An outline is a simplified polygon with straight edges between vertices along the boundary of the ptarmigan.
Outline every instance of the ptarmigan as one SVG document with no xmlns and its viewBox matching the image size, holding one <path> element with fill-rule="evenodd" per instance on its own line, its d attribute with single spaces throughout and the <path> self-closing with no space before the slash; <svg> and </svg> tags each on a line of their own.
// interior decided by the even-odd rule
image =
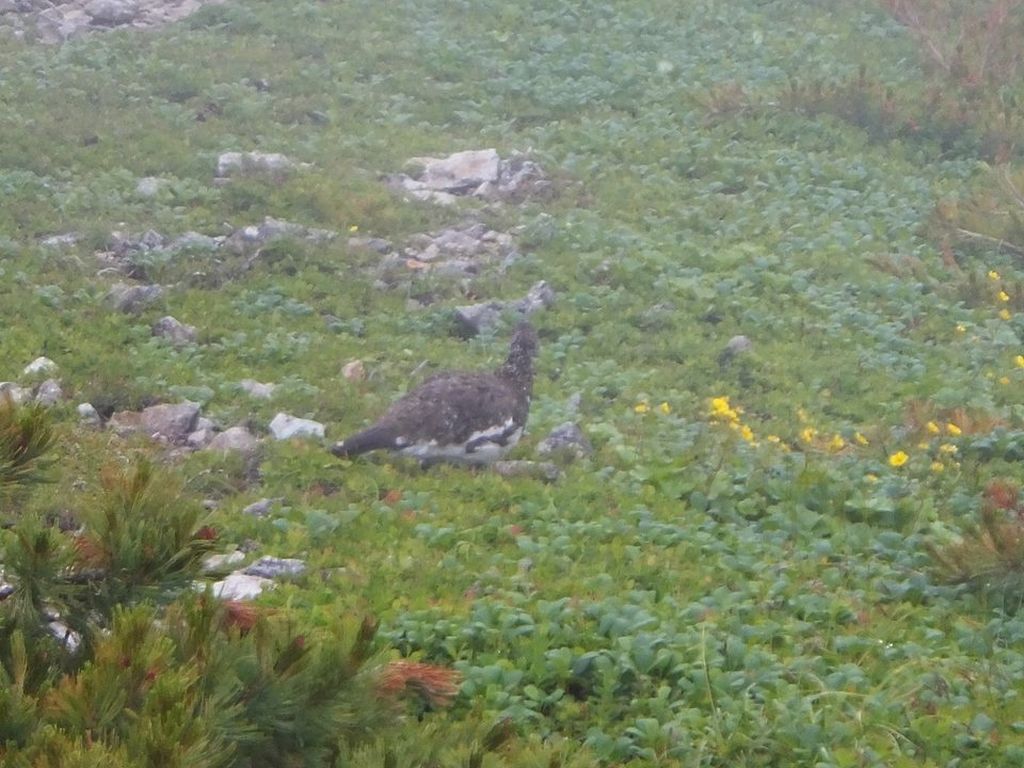
<svg viewBox="0 0 1024 768">
<path fill-rule="evenodd" d="M 538 334 L 528 322 L 522 322 L 515 328 L 506 361 L 494 372 L 447 372 L 436 374 L 395 402 L 374 425 L 335 444 L 330 450 L 337 456 L 348 457 L 381 449 L 418 459 L 426 464 L 445 461 L 458 463 L 485 464 L 498 460 L 520 440 L 528 416 L 534 375 L 534 359 L 538 351 Z"/>
</svg>

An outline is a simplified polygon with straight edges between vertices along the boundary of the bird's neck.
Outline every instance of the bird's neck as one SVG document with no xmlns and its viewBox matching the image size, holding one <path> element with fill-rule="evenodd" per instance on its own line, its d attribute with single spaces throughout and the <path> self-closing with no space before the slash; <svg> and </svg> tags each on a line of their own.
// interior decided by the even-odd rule
<svg viewBox="0 0 1024 768">
<path fill-rule="evenodd" d="M 497 375 L 513 384 L 516 388 L 528 395 L 531 393 L 534 374 L 532 357 L 528 355 L 520 355 L 513 352 L 497 371 Z"/>
</svg>

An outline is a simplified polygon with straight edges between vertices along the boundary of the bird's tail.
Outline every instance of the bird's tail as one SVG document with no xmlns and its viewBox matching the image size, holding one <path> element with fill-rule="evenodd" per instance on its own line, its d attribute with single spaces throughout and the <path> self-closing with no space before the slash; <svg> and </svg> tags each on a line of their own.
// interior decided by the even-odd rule
<svg viewBox="0 0 1024 768">
<path fill-rule="evenodd" d="M 349 457 L 380 449 L 393 449 L 395 445 L 395 435 L 393 430 L 379 426 L 372 426 L 365 430 L 357 433 L 333 445 L 330 450 L 336 457 Z"/>
</svg>

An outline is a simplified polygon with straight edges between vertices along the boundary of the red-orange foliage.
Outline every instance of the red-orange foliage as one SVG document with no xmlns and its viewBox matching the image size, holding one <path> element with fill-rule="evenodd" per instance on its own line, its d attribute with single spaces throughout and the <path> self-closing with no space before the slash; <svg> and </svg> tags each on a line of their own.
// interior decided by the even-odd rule
<svg viewBox="0 0 1024 768">
<path fill-rule="evenodd" d="M 460 676 L 456 670 L 431 664 L 404 660 L 389 662 L 381 671 L 376 686 L 378 693 L 387 698 L 397 698 L 403 693 L 410 690 L 418 694 L 434 707 L 448 706 L 458 693 Z"/>
</svg>

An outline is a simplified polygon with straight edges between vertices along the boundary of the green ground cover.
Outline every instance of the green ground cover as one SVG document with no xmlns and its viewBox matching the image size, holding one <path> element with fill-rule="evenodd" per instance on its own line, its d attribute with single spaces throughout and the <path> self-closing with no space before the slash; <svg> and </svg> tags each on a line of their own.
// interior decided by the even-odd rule
<svg viewBox="0 0 1024 768">
<path fill-rule="evenodd" d="M 382 650 L 459 669 L 463 686 L 451 709 L 409 723 L 410 732 L 511 720 L 519 736 L 487 760 L 532 764 L 549 760 L 670 765 L 1024 766 L 1024 627 L 1020 583 L 999 571 L 971 584 L 949 582 L 932 553 L 975 524 L 992 480 L 1023 480 L 1024 292 L 1014 254 L 995 247 L 957 247 L 952 268 L 932 227 L 937 202 L 967 196 L 988 172 L 975 144 L 913 134 L 881 137 L 841 116 L 785 106 L 792 82 L 849 82 L 862 69 L 904 99 L 918 98 L 924 78 L 911 35 L 872 4 L 783 0 L 528 2 L 241 2 L 213 6 L 162 30 L 98 34 L 54 49 L 6 39 L 0 49 L 0 379 L 13 379 L 40 353 L 57 360 L 70 403 L 56 409 L 61 473 L 54 485 L 34 495 L 32 513 L 74 510 L 74 489 L 113 458 L 147 448 L 78 426 L 73 403 L 105 397 L 123 406 L 189 397 L 220 423 L 266 423 L 279 409 L 324 421 L 334 439 L 359 427 L 408 387 L 419 363 L 476 368 L 501 358 L 503 335 L 461 340 L 452 334 L 451 308 L 467 299 L 439 280 L 437 304 L 412 312 L 404 295 L 379 290 L 343 237 L 325 246 L 286 241 L 253 269 L 212 286 L 189 279 L 209 259 L 202 252 L 146 264 L 151 279 L 175 287 L 141 317 L 111 312 L 91 256 L 113 230 L 219 233 L 270 217 L 397 240 L 457 219 L 452 210 L 401 200 L 379 180 L 412 157 L 483 147 L 528 151 L 557 182 L 554 199 L 500 207 L 464 203 L 497 230 L 521 227 L 522 260 L 473 286 L 475 296 L 513 299 L 542 278 L 558 291 L 555 306 L 535 317 L 543 340 L 529 435 L 515 453 L 527 458 L 546 431 L 568 418 L 570 397 L 581 394 L 578 418 L 597 449 L 553 484 L 443 467 L 430 470 L 377 458 L 341 463 L 313 442 L 268 445 L 257 483 L 234 461 L 197 453 L 181 464 L 190 491 L 221 502 L 208 518 L 227 549 L 252 538 L 268 553 L 308 560 L 309 575 L 260 599 L 314 630 L 341 616 L 378 616 Z M 282 152 L 314 167 L 285 179 L 211 183 L 217 154 L 231 149 Z M 166 313 L 200 327 L 199 343 L 177 349 L 150 337 L 149 323 Z M 283 385 L 266 405 L 238 395 L 243 377 Z M 269 518 L 244 517 L 239 510 L 261 496 L 286 500 Z M 723 366 L 720 352 L 734 334 L 749 336 L 754 350 Z M 340 365 L 359 357 L 373 374 L 363 383 L 341 379 Z M 71 230 L 83 236 L 72 249 L 44 248 L 39 239 Z M 155 198 L 139 198 L 134 187 L 146 175 L 170 181 Z"/>
</svg>

